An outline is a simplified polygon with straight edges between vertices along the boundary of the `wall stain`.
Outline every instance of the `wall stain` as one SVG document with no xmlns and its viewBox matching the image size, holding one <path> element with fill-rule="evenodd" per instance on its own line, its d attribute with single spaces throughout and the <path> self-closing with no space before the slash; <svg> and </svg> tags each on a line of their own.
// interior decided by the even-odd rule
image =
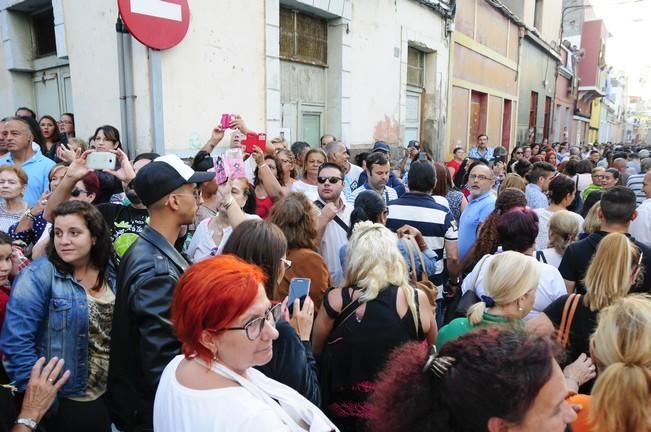
<svg viewBox="0 0 651 432">
<path fill-rule="evenodd" d="M 388 115 L 384 114 L 384 119 L 380 121 L 374 126 L 373 141 L 384 141 L 389 144 L 399 144 L 400 138 L 400 128 L 399 124 L 395 119 L 391 119 Z"/>
</svg>

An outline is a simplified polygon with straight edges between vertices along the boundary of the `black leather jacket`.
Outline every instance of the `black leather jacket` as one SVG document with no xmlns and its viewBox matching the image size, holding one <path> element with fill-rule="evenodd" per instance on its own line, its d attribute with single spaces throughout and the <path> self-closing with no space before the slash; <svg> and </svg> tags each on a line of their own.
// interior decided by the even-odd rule
<svg viewBox="0 0 651 432">
<path fill-rule="evenodd" d="M 107 393 L 113 421 L 122 431 L 152 431 L 153 402 L 159 379 L 167 363 L 180 352 L 180 344 L 174 334 L 170 316 L 170 308 L 176 283 L 189 264 L 159 232 L 147 226 L 121 260 L 118 271 L 117 288 L 113 321 Z"/>
</svg>

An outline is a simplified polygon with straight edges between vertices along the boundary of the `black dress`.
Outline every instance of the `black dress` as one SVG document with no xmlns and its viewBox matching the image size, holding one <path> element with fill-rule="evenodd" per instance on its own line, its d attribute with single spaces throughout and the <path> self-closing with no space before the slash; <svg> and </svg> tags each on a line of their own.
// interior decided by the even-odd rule
<svg viewBox="0 0 651 432">
<path fill-rule="evenodd" d="M 342 302 L 343 320 L 339 325 L 339 313 L 333 310 L 328 301 L 328 292 L 323 297 L 324 308 L 329 317 L 335 321 L 335 325 L 326 342 L 319 363 L 322 394 L 322 405 L 326 414 L 337 426 L 343 432 L 363 431 L 368 412 L 366 401 L 374 389 L 377 376 L 384 368 L 387 358 L 393 350 L 408 341 L 421 340 L 425 338 L 419 315 L 415 320 L 410 309 L 401 319 L 396 310 L 398 287 L 392 285 L 380 291 L 377 298 L 366 303 L 364 315 L 359 322 L 352 308 L 344 310 L 352 301 L 350 289 L 342 289 Z M 418 311 L 418 296 L 415 295 L 416 308 Z"/>
</svg>

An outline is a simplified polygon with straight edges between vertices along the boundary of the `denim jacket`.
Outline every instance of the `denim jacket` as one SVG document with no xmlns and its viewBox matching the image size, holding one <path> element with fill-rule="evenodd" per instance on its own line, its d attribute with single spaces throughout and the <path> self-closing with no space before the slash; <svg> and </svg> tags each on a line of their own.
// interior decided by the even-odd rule
<svg viewBox="0 0 651 432">
<path fill-rule="evenodd" d="M 19 391 L 24 391 L 26 383 L 29 379 L 32 367 L 39 357 L 43 356 L 48 360 L 55 356 L 65 359 L 64 370 L 70 370 L 71 375 L 68 381 L 59 392 L 59 396 L 76 397 L 85 395 L 87 386 L 88 374 L 88 309 L 86 293 L 83 287 L 75 281 L 72 275 L 59 272 L 45 256 L 34 261 L 19 274 L 12 288 L 0 339 L 0 349 L 4 354 L 4 367 L 11 380 L 15 381 Z M 115 274 L 109 273 L 108 280 L 111 290 L 115 291 Z"/>
</svg>

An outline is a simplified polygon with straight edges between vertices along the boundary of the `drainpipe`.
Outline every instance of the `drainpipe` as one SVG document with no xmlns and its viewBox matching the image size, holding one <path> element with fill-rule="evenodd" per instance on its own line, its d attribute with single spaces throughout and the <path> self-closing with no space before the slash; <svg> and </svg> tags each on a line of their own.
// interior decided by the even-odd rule
<svg viewBox="0 0 651 432">
<path fill-rule="evenodd" d="M 132 38 L 119 16 L 116 23 L 116 28 L 118 44 L 118 62 L 119 76 L 120 98 L 120 109 L 122 126 L 123 144 L 130 160 L 136 157 L 136 135 L 135 112 L 135 97 L 133 88 L 132 61 Z"/>
</svg>

